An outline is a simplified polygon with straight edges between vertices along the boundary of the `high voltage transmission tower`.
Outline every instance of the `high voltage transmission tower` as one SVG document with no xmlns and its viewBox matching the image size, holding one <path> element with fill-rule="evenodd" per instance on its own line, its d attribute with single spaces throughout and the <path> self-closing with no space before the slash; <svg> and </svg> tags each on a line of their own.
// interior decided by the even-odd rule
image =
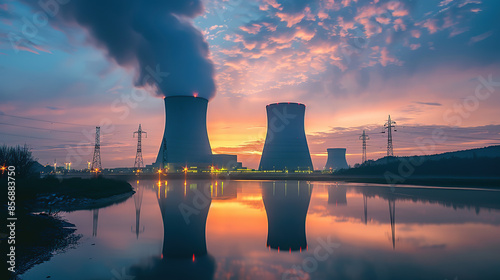
<svg viewBox="0 0 500 280">
<path fill-rule="evenodd" d="M 366 141 L 371 139 L 369 137 L 365 132 L 365 130 L 364 129 L 362 135 L 359 136 L 359 139 L 362 140 L 362 149 L 363 147 L 362 154 L 362 164 L 366 162 L 367 161 L 366 148 Z"/>
<path fill-rule="evenodd" d="M 384 131 L 381 133 L 385 133 L 385 129 L 387 129 L 388 133 L 387 155 L 388 156 L 393 156 L 393 149 L 392 132 L 392 128 L 393 128 L 397 127 L 395 126 L 396 122 L 391 120 L 391 118 L 389 114 L 388 120 L 384 125 Z M 394 131 L 397 131 L 395 128 Z"/>
<path fill-rule="evenodd" d="M 98 172 L 102 170 L 101 162 L 100 149 L 100 127 L 96 127 L 95 145 L 92 163 L 91 167 L 91 171 L 94 172 Z"/>
<path fill-rule="evenodd" d="M 139 126 L 138 131 L 137 131 L 133 133 L 133 136 L 134 138 L 136 133 L 137 135 L 138 140 L 137 147 L 137 151 L 134 166 L 134 168 L 140 168 L 144 167 L 142 153 L 142 134 L 146 134 L 145 135 L 147 139 L 147 132 L 143 131 L 141 127 L 141 124 L 139 124 Z"/>
</svg>

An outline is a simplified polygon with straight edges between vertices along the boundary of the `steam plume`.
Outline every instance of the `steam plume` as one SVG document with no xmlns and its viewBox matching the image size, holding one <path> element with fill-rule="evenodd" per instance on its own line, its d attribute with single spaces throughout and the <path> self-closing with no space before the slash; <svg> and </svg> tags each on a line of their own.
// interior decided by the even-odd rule
<svg viewBox="0 0 500 280">
<path fill-rule="evenodd" d="M 156 88 L 159 95 L 169 96 L 176 95 L 196 95 L 209 99 L 215 95 L 214 68 L 209 56 L 208 45 L 204 39 L 201 32 L 192 25 L 191 19 L 203 13 L 203 6 L 201 0 L 72 0 L 61 6 L 57 18 L 66 24 L 74 23 L 82 27 L 88 32 L 90 42 L 97 47 L 106 51 L 107 55 L 119 65 L 125 67 L 133 67 L 136 71 L 135 85 L 139 87 L 150 86 Z M 157 71 L 169 74 L 155 74 Z M 32 1 L 34 5 L 39 1 Z"/>
</svg>

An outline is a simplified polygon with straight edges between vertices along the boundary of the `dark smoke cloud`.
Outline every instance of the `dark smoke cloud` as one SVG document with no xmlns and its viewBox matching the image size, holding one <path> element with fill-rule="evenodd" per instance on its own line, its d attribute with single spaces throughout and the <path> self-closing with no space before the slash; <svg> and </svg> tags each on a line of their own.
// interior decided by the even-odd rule
<svg viewBox="0 0 500 280">
<path fill-rule="evenodd" d="M 84 28 L 89 34 L 89 41 L 94 45 L 105 50 L 109 58 L 121 66 L 129 68 L 133 67 L 136 71 L 136 78 L 135 85 L 139 87 L 150 86 L 156 88 L 159 95 L 169 96 L 176 95 L 192 95 L 196 93 L 201 97 L 209 99 L 215 95 L 214 68 L 212 62 L 209 58 L 209 50 L 201 32 L 192 25 L 191 19 L 203 13 L 203 6 L 201 0 L 70 0 L 67 4 L 62 5 L 55 24 L 76 24 Z M 38 1 L 27 0 L 34 6 L 38 5 Z M 155 73 L 159 71 L 164 74 Z"/>
</svg>

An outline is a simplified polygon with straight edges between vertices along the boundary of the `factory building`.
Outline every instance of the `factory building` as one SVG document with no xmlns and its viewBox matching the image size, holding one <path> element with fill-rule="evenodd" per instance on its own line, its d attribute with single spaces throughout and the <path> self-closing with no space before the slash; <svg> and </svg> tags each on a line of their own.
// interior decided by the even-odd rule
<svg viewBox="0 0 500 280">
<path fill-rule="evenodd" d="M 241 168 L 242 164 L 242 163 L 237 161 L 237 155 L 223 154 L 213 154 L 212 157 L 212 165 L 217 169 L 235 170 L 236 169 Z"/>
</svg>

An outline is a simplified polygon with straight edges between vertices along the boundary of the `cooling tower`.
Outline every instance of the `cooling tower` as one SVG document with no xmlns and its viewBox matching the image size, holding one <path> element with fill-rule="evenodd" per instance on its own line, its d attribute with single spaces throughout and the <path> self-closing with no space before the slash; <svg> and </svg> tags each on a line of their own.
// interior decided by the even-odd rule
<svg viewBox="0 0 500 280">
<path fill-rule="evenodd" d="M 279 181 L 275 182 L 262 182 L 262 196 L 268 222 L 267 246 L 273 249 L 288 251 L 302 250 L 307 248 L 306 230 L 305 226 L 309 203 L 311 198 L 312 187 L 308 184 L 298 181 Z"/>
<path fill-rule="evenodd" d="M 349 168 L 349 167 L 346 160 L 346 149 L 344 148 L 329 148 L 328 150 L 327 148 L 328 156 L 327 162 L 325 166 L 325 170 L 332 170 L 345 169 Z"/>
<path fill-rule="evenodd" d="M 267 124 L 267 133 L 259 167 L 259 170 L 292 170 L 313 170 L 313 167 L 306 139 L 304 127 L 305 105 L 297 103 L 275 103 L 266 106 L 268 123 Z"/>
<path fill-rule="evenodd" d="M 165 124 L 164 137 L 156 161 L 155 166 L 165 166 L 167 163 L 179 166 L 193 166 L 206 164 L 210 164 L 212 160 L 211 158 L 212 154 L 207 132 L 206 119 L 208 100 L 203 98 L 191 96 L 172 96 L 164 98 L 166 119 Z M 167 150 L 167 154 L 163 154 L 164 146 Z"/>
</svg>

